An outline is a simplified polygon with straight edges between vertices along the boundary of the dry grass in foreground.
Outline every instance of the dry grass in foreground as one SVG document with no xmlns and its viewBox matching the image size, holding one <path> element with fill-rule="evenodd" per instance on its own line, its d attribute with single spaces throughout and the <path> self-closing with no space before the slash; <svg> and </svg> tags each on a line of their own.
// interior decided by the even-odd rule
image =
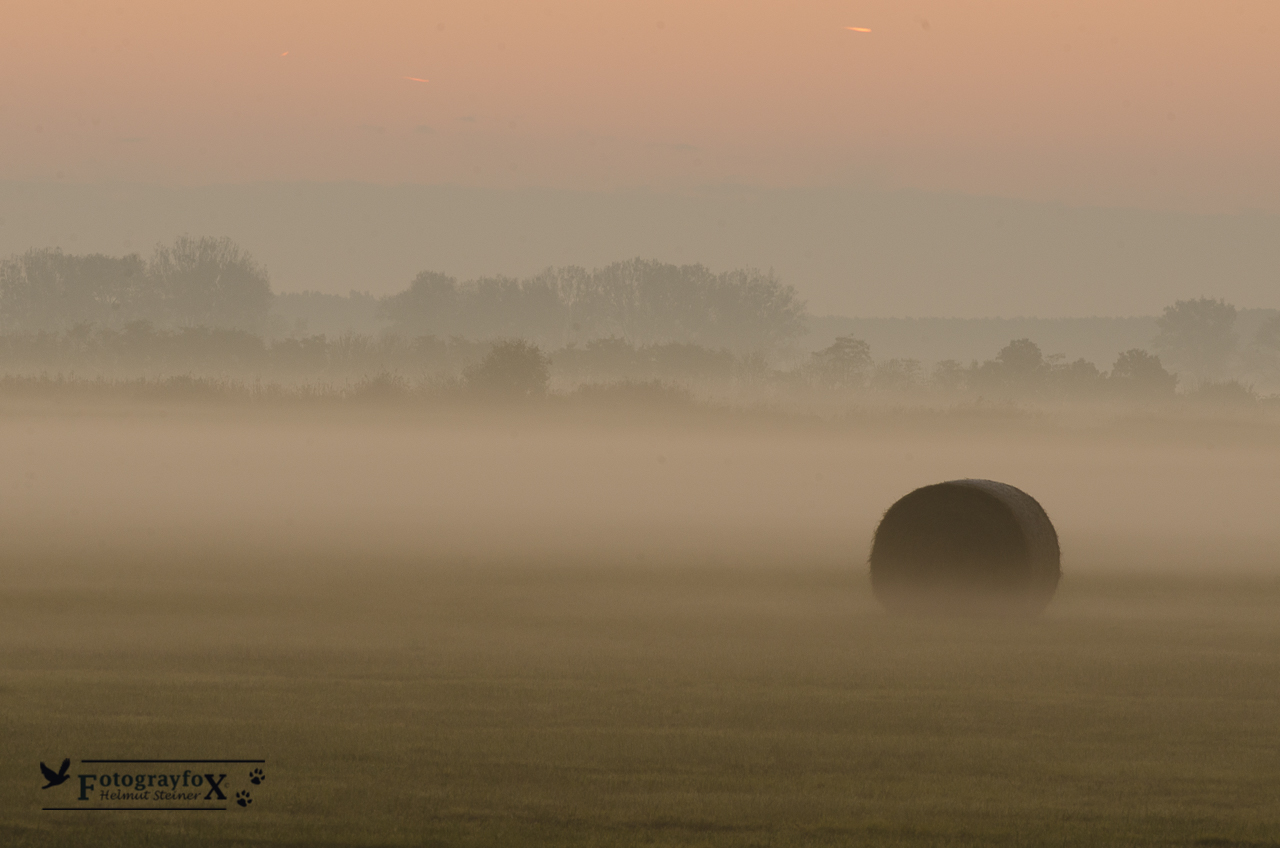
<svg viewBox="0 0 1280 848">
<path fill-rule="evenodd" d="M 1276 845 L 1277 717 L 1280 586 L 1273 580 L 1077 579 L 1069 581 L 1048 617 L 1034 624 L 896 620 L 874 607 L 855 568 L 735 570 L 670 563 L 661 568 L 578 566 L 417 569 L 412 563 L 323 563 L 312 581 L 285 579 L 317 564 L 271 560 L 177 577 L 165 562 L 98 564 L 131 576 L 100 583 L 33 585 L 0 593 L 5 725 L 2 830 L 7 845 L 607 845 Z M 62 757 L 262 756 L 269 774 L 252 806 L 192 821 L 157 813 L 43 813 L 36 763 Z"/>
</svg>

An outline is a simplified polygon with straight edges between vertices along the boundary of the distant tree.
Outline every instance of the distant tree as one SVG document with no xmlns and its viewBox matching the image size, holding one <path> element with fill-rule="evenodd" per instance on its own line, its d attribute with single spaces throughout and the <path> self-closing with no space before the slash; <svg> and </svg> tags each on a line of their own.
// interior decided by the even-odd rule
<svg viewBox="0 0 1280 848">
<path fill-rule="evenodd" d="M 677 342 L 739 351 L 772 350 L 788 345 L 806 331 L 804 303 L 773 274 L 751 269 L 714 274 L 702 265 L 680 266 L 637 258 L 590 271 L 575 267 L 549 269 L 534 277 L 521 280 L 505 277 L 482 278 L 462 283 L 440 274 L 425 272 L 416 277 L 407 291 L 383 299 L 378 314 L 403 335 L 446 334 L 480 338 L 520 336 L 553 344 L 615 336 L 637 345 Z"/>
<path fill-rule="evenodd" d="M 672 342 L 664 344 L 644 346 L 638 353 L 651 365 L 654 376 L 669 379 L 728 379 L 733 375 L 736 363 L 734 356 L 726 349 L 714 350 L 700 345 L 689 343 Z"/>
<path fill-rule="evenodd" d="M 312 291 L 277 293 L 273 298 L 271 319 L 274 337 L 291 336 L 297 338 L 321 334 L 337 336 L 346 333 L 376 334 L 382 327 L 377 314 L 381 299 L 368 293 L 353 290 L 347 295 L 328 294 Z"/>
<path fill-rule="evenodd" d="M 527 337 L 559 342 L 569 337 L 570 314 L 566 291 L 569 275 L 562 275 L 552 271 L 546 271 L 537 276 L 522 281 L 518 284 L 519 294 L 515 312 L 510 315 L 510 329 L 505 332 L 509 334 L 519 333 Z"/>
<path fill-rule="evenodd" d="M 1280 314 L 1274 314 L 1262 321 L 1241 353 L 1241 372 L 1260 378 L 1268 385 L 1275 386 L 1280 375 Z"/>
<path fill-rule="evenodd" d="M 179 326 L 200 326 L 249 330 L 260 330 L 265 324 L 272 302 L 268 273 L 251 255 L 228 238 L 181 236 L 170 246 L 157 246 L 149 267 L 149 274 L 163 295 L 168 319 Z"/>
<path fill-rule="evenodd" d="M 755 269 L 730 271 L 720 274 L 710 283 L 706 297 L 708 313 L 706 328 L 700 331 L 698 340 L 705 345 L 728 347 L 743 351 L 776 349 L 784 347 L 807 332 L 806 304 L 798 298 L 795 288 L 785 284 L 771 271 L 766 273 Z"/>
<path fill-rule="evenodd" d="M 1229 358 L 1236 348 L 1238 338 L 1233 328 L 1237 315 L 1236 307 L 1223 301 L 1202 297 L 1195 300 L 1183 300 L 1165 308 L 1163 315 L 1157 320 L 1159 332 L 1154 341 L 1156 349 L 1166 354 L 1173 364 L 1201 375 L 1214 375 L 1222 373 Z"/>
<path fill-rule="evenodd" d="M 1011 341 L 997 355 L 995 360 L 1001 367 L 1009 381 L 1024 384 L 1032 384 L 1042 377 L 1046 368 L 1046 363 L 1040 347 L 1029 339 L 1024 338 Z"/>
<path fill-rule="evenodd" d="M 869 343 L 850 336 L 840 336 L 830 346 L 812 354 L 811 366 L 819 381 L 828 385 L 842 387 L 851 387 L 861 385 L 865 382 L 867 372 L 873 364 Z"/>
<path fill-rule="evenodd" d="M 1257 405 L 1258 397 L 1252 386 L 1244 384 L 1237 380 L 1214 381 L 1205 380 L 1187 395 L 1192 400 L 1207 405 L 1223 407 L 1249 408 Z"/>
<path fill-rule="evenodd" d="M 1080 358 L 1072 362 L 1058 362 L 1050 363 L 1049 370 L 1050 382 L 1058 390 L 1070 395 L 1080 396 L 1094 393 L 1106 385 L 1106 375 L 1101 372 L 1095 364 L 1084 359 Z"/>
<path fill-rule="evenodd" d="M 7 331 L 59 331 L 79 325 L 122 325 L 134 320 L 159 318 L 162 296 L 148 276 L 146 264 L 136 253 L 121 257 L 64 254 L 60 249 L 31 250 L 0 262 L 0 326 Z"/>
<path fill-rule="evenodd" d="M 266 359 L 266 346 L 262 338 L 246 330 L 198 326 L 181 328 L 175 332 L 175 346 L 182 351 L 189 364 L 202 366 L 213 370 L 258 368 Z"/>
<path fill-rule="evenodd" d="M 418 274 L 411 282 L 407 290 L 381 299 L 377 311 L 378 318 L 390 322 L 393 331 L 408 337 L 427 335 L 448 335 L 456 333 L 461 299 L 456 279 L 437 272 L 425 271 Z"/>
<path fill-rule="evenodd" d="M 582 345 L 572 343 L 552 353 L 557 372 L 578 380 L 687 380 L 730 379 L 738 372 L 741 361 L 726 349 L 715 350 L 695 344 L 675 342 L 637 346 L 620 337 L 594 339 Z"/>
<path fill-rule="evenodd" d="M 650 376 L 644 366 L 643 357 L 634 345 L 622 337 L 594 338 L 581 347 L 575 345 L 559 352 L 556 359 L 557 365 L 562 365 L 579 377 L 595 379 L 634 379 Z"/>
<path fill-rule="evenodd" d="M 1280 315 L 1273 315 L 1262 323 L 1254 334 L 1254 344 L 1267 350 L 1280 352 Z"/>
<path fill-rule="evenodd" d="M 484 395 L 512 399 L 531 399 L 546 395 L 550 379 L 549 360 L 536 345 L 520 340 L 505 340 L 496 343 L 478 365 L 464 371 L 464 377 L 467 387 Z"/>
<path fill-rule="evenodd" d="M 589 287 L 582 294 L 596 316 L 610 331 L 639 344 L 673 341 L 707 341 L 703 337 L 708 324 L 708 298 L 715 276 L 702 265 L 678 266 L 653 260 L 636 259 L 612 263 L 591 273 Z"/>
<path fill-rule="evenodd" d="M 412 281 L 407 291 L 381 299 L 377 316 L 391 324 L 391 331 L 408 337 L 423 335 L 454 335 L 483 339 L 498 337 L 528 336 L 546 339 L 559 338 L 566 315 L 555 280 L 546 274 L 524 281 L 502 276 L 482 278 L 460 283 L 454 278 L 435 272 L 422 272 Z"/>
<path fill-rule="evenodd" d="M 1012 341 L 998 352 L 995 358 L 982 363 L 971 371 L 971 387 L 980 391 L 1009 396 L 1023 395 L 1044 388 L 1048 367 L 1040 348 L 1032 341 L 1024 338 Z"/>
<path fill-rule="evenodd" d="M 1177 376 L 1168 372 L 1161 363 L 1159 357 L 1140 349 L 1131 349 L 1120 354 L 1112 369 L 1108 379 L 1113 387 L 1127 395 L 1152 399 L 1168 398 L 1174 395 L 1177 383 Z"/>
<path fill-rule="evenodd" d="M 929 382 L 933 388 L 949 392 L 957 392 L 963 389 L 967 383 L 968 371 L 961 363 L 955 360 L 942 360 L 935 364 Z"/>
<path fill-rule="evenodd" d="M 920 383 L 922 371 L 920 360 L 905 358 L 893 358 L 876 363 L 872 377 L 872 386 L 876 389 L 884 391 L 907 391 L 917 387 Z"/>
<path fill-rule="evenodd" d="M 461 320 L 455 332 L 475 338 L 527 336 L 540 336 L 539 329 L 526 311 L 526 303 L 535 299 L 534 286 L 524 287 L 518 279 L 502 276 L 470 280 L 462 289 L 464 310 L 460 313 Z M 545 290 L 538 285 L 538 294 L 544 294 Z"/>
<path fill-rule="evenodd" d="M 730 356 L 730 362 L 733 375 L 741 385 L 749 387 L 765 385 L 775 374 L 764 354 L 759 351 L 754 351 L 735 360 Z"/>
</svg>

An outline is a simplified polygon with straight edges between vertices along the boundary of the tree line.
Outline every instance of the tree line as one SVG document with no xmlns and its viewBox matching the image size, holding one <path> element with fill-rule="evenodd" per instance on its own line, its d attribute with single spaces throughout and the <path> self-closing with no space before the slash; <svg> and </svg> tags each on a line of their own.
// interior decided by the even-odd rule
<svg viewBox="0 0 1280 848">
<path fill-rule="evenodd" d="M 1242 374 L 1280 374 L 1280 315 L 1273 315 L 1244 340 L 1236 328 L 1238 309 L 1220 299 L 1181 300 L 1164 309 L 1148 349 L 1122 351 L 1107 373 L 1088 361 L 1046 355 L 1029 339 L 1014 340 L 988 362 L 939 361 L 928 371 L 913 359 L 874 360 L 868 344 L 848 335 L 806 358 L 797 359 L 795 343 L 806 333 L 806 311 L 794 288 L 772 273 L 746 268 L 716 274 L 703 266 L 633 259 L 590 270 L 573 266 L 550 268 L 530 278 L 488 277 L 462 281 L 436 272 L 420 272 L 403 292 L 366 301 L 388 329 L 377 336 L 271 336 L 269 324 L 273 297 L 266 268 L 230 239 L 182 237 L 143 256 L 73 255 L 56 249 L 34 250 L 0 261 L 0 365 L 8 368 L 50 366 L 233 371 L 264 369 L 277 373 L 351 373 L 361 370 L 454 371 L 479 361 L 494 339 L 519 339 L 545 353 L 562 379 L 769 380 L 778 384 L 892 392 L 934 389 L 991 396 L 1086 395 L 1105 391 L 1153 397 L 1171 396 L 1182 374 L 1184 390 L 1199 384 L 1223 384 Z M 768 365 L 789 350 L 789 368 Z"/>
<path fill-rule="evenodd" d="M 431 336 L 482 339 L 517 337 L 554 347 L 574 341 L 617 336 L 639 344 L 678 342 L 735 350 L 777 350 L 793 343 L 806 332 L 806 308 L 793 287 L 783 283 L 774 273 L 745 268 L 715 274 L 703 265 L 677 265 L 635 258 L 592 270 L 571 266 L 550 268 L 531 278 L 487 277 L 463 281 L 436 272 L 422 271 L 403 292 L 379 299 L 376 312 L 391 333 L 408 338 Z M 32 250 L 0 262 L 0 330 L 7 332 L 61 332 L 80 325 L 117 328 L 142 320 L 159 327 L 201 327 L 266 332 L 273 298 L 266 269 L 229 238 L 184 238 L 157 247 L 151 257 L 65 254 L 59 249 Z"/>
<path fill-rule="evenodd" d="M 794 342 L 806 332 L 806 308 L 793 287 L 782 283 L 775 274 L 748 268 L 715 274 L 702 265 L 677 265 L 635 258 L 589 271 L 577 266 L 550 268 L 532 278 L 487 277 L 462 282 L 436 272 L 423 272 L 414 279 L 407 290 L 382 300 L 378 312 L 394 332 L 407 336 L 434 335 L 461 335 L 474 338 L 520 337 L 548 344 L 614 337 L 640 344 L 679 342 L 742 351 L 775 350 Z"/>
<path fill-rule="evenodd" d="M 1109 372 L 1102 371 L 1093 363 L 1083 359 L 1068 362 L 1061 355 L 1045 356 L 1038 345 L 1026 338 L 1011 341 L 991 359 L 966 365 L 955 360 L 940 361 L 927 373 L 919 360 L 898 358 L 875 361 L 867 344 L 849 336 L 837 338 L 832 345 L 813 354 L 807 366 L 812 381 L 831 388 L 900 393 L 928 389 L 954 394 L 968 394 L 997 399 L 1078 399 L 1112 397 L 1157 400 L 1173 398 L 1178 382 L 1177 375 L 1166 370 L 1158 356 L 1139 348 L 1121 352 Z"/>
<path fill-rule="evenodd" d="M 546 349 L 523 339 L 481 341 L 459 338 L 350 335 L 268 339 L 244 331 L 192 327 L 164 330 L 140 320 L 118 330 L 80 325 L 64 332 L 0 336 L 0 372 L 11 374 L 73 374 L 124 378 L 171 375 L 259 381 L 365 383 L 371 388 L 462 383 L 488 394 L 527 398 L 544 395 L 553 384 L 561 389 L 617 384 L 658 386 L 719 396 L 738 391 L 785 400 L 818 397 L 905 399 L 913 396 L 948 400 L 1035 401 L 1122 400 L 1163 403 L 1175 399 L 1180 379 L 1165 367 L 1158 355 L 1137 348 L 1120 353 L 1108 372 L 1083 359 L 1046 356 L 1031 339 L 1013 339 L 989 360 L 964 363 L 949 359 L 928 366 L 916 359 L 876 359 L 868 343 L 847 335 L 786 367 L 775 367 L 758 353 L 739 354 L 689 343 L 634 344 L 618 337 Z M 1206 380 L 1190 387 L 1193 397 L 1231 403 L 1253 403 L 1258 398 L 1251 388 L 1232 380 Z"/>
<path fill-rule="evenodd" d="M 732 381 L 750 357 L 740 357 L 727 350 L 676 342 L 636 345 L 621 339 L 600 339 L 547 350 L 525 340 L 476 340 L 459 337 L 342 334 L 334 337 L 319 335 L 270 339 L 242 330 L 201 327 L 159 328 L 146 321 L 136 321 L 117 329 L 80 325 L 59 333 L 0 334 L 0 373 L 68 373 L 117 376 L 191 374 L 247 379 L 310 380 L 350 380 L 385 373 L 416 379 L 457 376 L 506 345 L 520 345 L 546 359 L 562 382 L 575 383 L 644 380 L 705 384 Z"/>
<path fill-rule="evenodd" d="M 182 237 L 170 245 L 158 245 L 149 260 L 136 253 L 121 257 L 65 254 L 59 249 L 30 250 L 0 262 L 0 327 L 5 332 L 61 331 L 80 325 L 119 326 L 143 320 L 162 326 L 199 326 L 261 331 L 273 299 L 266 270 L 252 256 L 229 239 Z"/>
</svg>

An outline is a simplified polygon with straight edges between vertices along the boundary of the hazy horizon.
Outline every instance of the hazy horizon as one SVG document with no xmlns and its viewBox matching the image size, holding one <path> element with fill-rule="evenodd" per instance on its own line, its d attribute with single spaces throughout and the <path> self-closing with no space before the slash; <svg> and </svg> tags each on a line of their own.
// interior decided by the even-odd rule
<svg viewBox="0 0 1280 848">
<path fill-rule="evenodd" d="M 402 290 L 419 271 L 432 270 L 463 278 L 493 275 L 528 276 L 554 265 L 600 266 L 637 256 L 682 264 L 702 263 L 717 271 L 740 267 L 772 268 L 808 302 L 811 314 L 859 317 L 1055 318 L 1090 316 L 1152 316 L 1176 300 L 1204 296 L 1224 298 L 1243 308 L 1276 308 L 1275 268 L 1280 267 L 1280 215 L 1177 212 L 1091 207 L 949 193 L 829 188 L 702 187 L 676 191 L 587 191 L 564 189 L 280 182 L 182 187 L 128 183 L 77 185 L 0 181 L 0 257 L 51 246 L 71 253 L 146 254 L 180 234 L 230 236 L 268 267 L 274 291 L 367 292 L 380 296 Z"/>
</svg>

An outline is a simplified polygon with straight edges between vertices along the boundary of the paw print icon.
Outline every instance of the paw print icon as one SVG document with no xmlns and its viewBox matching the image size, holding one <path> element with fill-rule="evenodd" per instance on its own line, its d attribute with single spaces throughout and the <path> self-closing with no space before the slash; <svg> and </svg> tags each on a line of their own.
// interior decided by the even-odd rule
<svg viewBox="0 0 1280 848">
<path fill-rule="evenodd" d="M 235 796 L 237 804 L 242 807 L 247 807 L 252 803 L 252 799 L 248 791 L 238 791 Z"/>
<path fill-rule="evenodd" d="M 256 785 L 260 785 L 265 780 L 265 776 L 263 770 L 259 768 L 254 768 L 250 773 L 250 782 Z"/>
</svg>

